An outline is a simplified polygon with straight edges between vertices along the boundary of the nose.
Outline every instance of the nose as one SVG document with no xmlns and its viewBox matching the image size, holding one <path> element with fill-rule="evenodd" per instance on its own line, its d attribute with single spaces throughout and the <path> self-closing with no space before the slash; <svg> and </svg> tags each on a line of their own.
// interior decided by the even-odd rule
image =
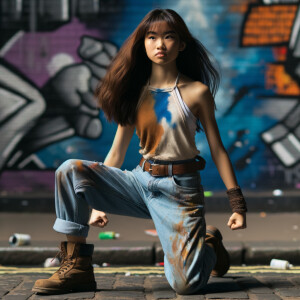
<svg viewBox="0 0 300 300">
<path fill-rule="evenodd" d="M 163 39 L 158 39 L 157 44 L 157 49 L 165 49 L 165 45 Z"/>
</svg>

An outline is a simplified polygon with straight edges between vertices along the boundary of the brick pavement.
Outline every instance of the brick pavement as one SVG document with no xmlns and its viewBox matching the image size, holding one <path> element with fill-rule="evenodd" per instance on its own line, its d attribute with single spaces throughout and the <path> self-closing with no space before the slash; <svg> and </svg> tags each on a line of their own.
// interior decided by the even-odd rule
<svg viewBox="0 0 300 300">
<path fill-rule="evenodd" d="M 0 298 L 4 300 L 43 299 L 88 299 L 111 300 L 143 299 L 147 300 L 162 299 L 173 299 L 188 300 L 197 299 L 201 300 L 210 299 L 239 299 L 262 300 L 300 300 L 300 278 L 299 273 L 288 273 L 284 274 L 276 273 L 244 273 L 228 274 L 222 278 L 211 278 L 206 288 L 199 295 L 177 295 L 170 287 L 164 275 L 159 274 L 145 275 L 137 275 L 131 274 L 127 276 L 123 274 L 103 274 L 95 273 L 98 289 L 96 292 L 71 293 L 67 294 L 46 296 L 32 294 L 31 289 L 36 279 L 43 278 L 48 278 L 50 274 L 44 274 L 30 273 L 28 274 L 6 274 L 0 275 Z"/>
</svg>

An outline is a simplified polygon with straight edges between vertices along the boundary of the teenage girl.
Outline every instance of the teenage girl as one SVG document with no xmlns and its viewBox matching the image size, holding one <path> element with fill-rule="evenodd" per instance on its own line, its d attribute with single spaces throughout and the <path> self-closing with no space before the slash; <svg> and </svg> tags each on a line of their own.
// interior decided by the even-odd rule
<svg viewBox="0 0 300 300">
<path fill-rule="evenodd" d="M 36 281 L 32 291 L 50 294 L 74 291 L 95 290 L 96 286 L 91 260 L 94 245 L 86 244 L 86 239 L 90 225 L 103 227 L 108 221 L 104 212 L 143 218 L 152 218 L 164 251 L 165 275 L 172 288 L 179 294 L 189 294 L 196 293 L 206 285 L 210 275 L 223 276 L 229 268 L 229 256 L 223 245 L 220 231 L 212 226 L 206 226 L 204 215 L 205 211 L 203 188 L 199 171 L 205 168 L 205 161 L 200 156 L 195 144 L 195 133 L 202 128 L 206 135 L 213 160 L 225 185 L 233 212 L 227 224 L 232 230 L 246 228 L 246 204 L 238 184 L 229 158 L 221 140 L 214 113 L 215 107 L 214 97 L 219 83 L 219 76 L 210 59 L 209 53 L 201 43 L 192 36 L 182 18 L 172 9 L 154 9 L 148 13 L 127 40 L 113 60 L 96 93 L 99 105 L 109 121 L 114 121 L 119 125 L 111 148 L 104 162 L 95 162 L 71 159 L 62 164 L 56 172 L 56 184 L 55 197 L 57 218 L 54 225 L 56 231 L 66 234 L 67 241 L 61 243 L 62 266 L 49 278 Z M 141 161 L 133 171 L 120 170 L 129 144 L 135 130 L 140 140 Z"/>
</svg>

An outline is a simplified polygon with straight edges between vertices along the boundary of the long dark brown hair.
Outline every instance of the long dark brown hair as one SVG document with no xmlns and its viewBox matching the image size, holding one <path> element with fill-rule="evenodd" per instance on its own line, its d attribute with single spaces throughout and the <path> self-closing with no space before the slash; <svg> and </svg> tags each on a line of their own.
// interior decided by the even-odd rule
<svg viewBox="0 0 300 300">
<path fill-rule="evenodd" d="M 151 61 L 147 56 L 144 45 L 144 39 L 146 34 L 153 23 L 160 21 L 166 21 L 171 28 L 177 32 L 181 41 L 185 42 L 186 46 L 184 50 L 180 51 L 176 60 L 178 71 L 196 81 L 200 81 L 208 86 L 213 96 L 216 94 L 220 80 L 220 76 L 212 62 L 213 57 L 200 41 L 193 37 L 182 18 L 173 10 L 169 9 L 154 9 L 147 14 L 142 20 L 133 33 L 129 36 L 112 61 L 103 80 L 99 84 L 95 93 L 99 106 L 104 112 L 108 121 L 114 121 L 122 126 L 134 124 L 136 119 L 136 109 L 141 92 L 151 74 Z"/>
</svg>

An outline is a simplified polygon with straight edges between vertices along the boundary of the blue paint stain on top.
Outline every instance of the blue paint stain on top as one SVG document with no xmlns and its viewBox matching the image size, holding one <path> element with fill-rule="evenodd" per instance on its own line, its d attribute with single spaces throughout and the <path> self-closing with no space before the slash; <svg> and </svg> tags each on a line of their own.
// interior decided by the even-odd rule
<svg viewBox="0 0 300 300">
<path fill-rule="evenodd" d="M 168 110 L 168 106 L 169 102 L 168 99 L 170 95 L 170 93 L 166 92 L 162 89 L 156 89 L 155 91 L 151 91 L 152 96 L 153 95 L 155 102 L 154 109 L 157 119 L 158 123 L 164 118 L 165 118 L 168 124 L 173 128 L 175 128 L 177 123 L 171 124 L 172 118 L 171 112 L 169 111 Z"/>
</svg>

